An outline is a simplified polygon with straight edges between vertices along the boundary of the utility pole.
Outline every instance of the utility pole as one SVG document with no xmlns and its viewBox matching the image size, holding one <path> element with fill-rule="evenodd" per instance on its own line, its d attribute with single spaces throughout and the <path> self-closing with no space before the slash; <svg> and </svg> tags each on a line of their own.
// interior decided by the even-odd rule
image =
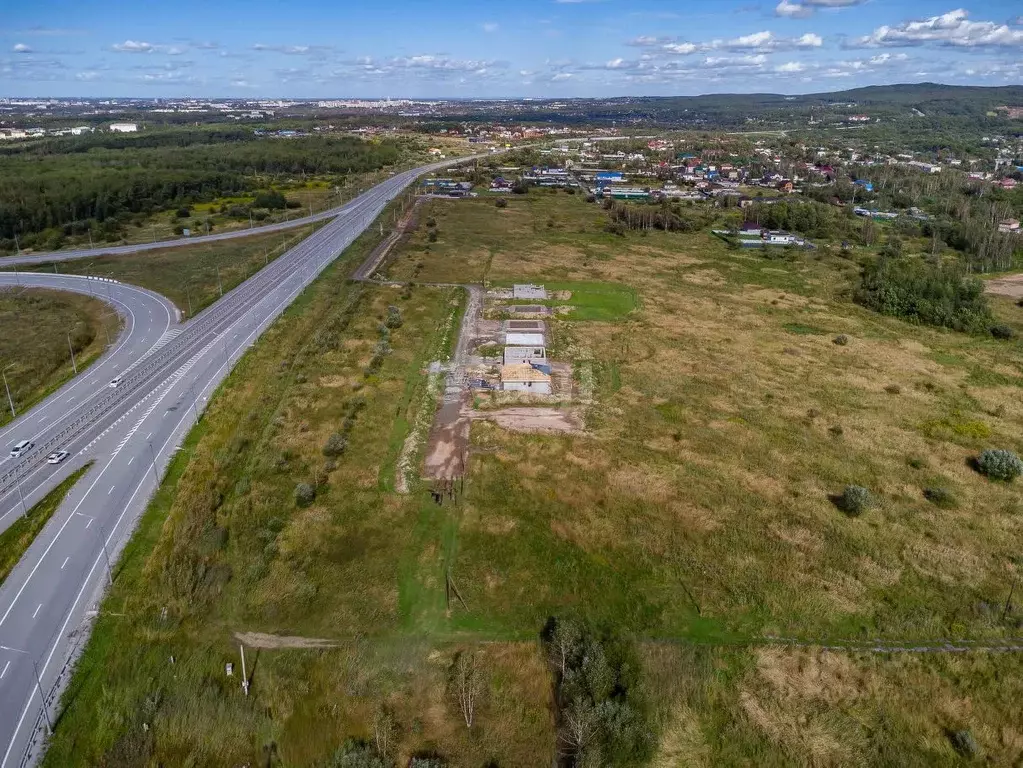
<svg viewBox="0 0 1023 768">
<path fill-rule="evenodd" d="M 251 208 L 249 211 L 249 215 L 250 229 L 254 228 L 253 227 L 253 222 Z"/>
<path fill-rule="evenodd" d="M 106 546 L 105 541 L 102 536 L 102 530 L 100 526 L 99 530 L 95 529 L 97 537 L 101 545 L 105 561 L 108 580 L 108 586 L 111 586 L 113 582 L 112 575 L 112 570 L 109 555 Z"/>
<path fill-rule="evenodd" d="M 6 370 L 15 365 L 15 363 L 11 363 L 2 370 L 2 375 L 7 396 L 12 416 L 12 420 L 17 416 L 6 377 Z"/>
<path fill-rule="evenodd" d="M 243 690 L 246 697 L 249 695 L 249 680 L 248 682 L 244 651 L 244 645 L 240 645 L 240 649 L 243 672 L 242 685 Z"/>
<path fill-rule="evenodd" d="M 159 479 L 156 464 L 155 453 L 151 440 L 148 444 L 150 449 L 152 462 L 152 468 L 155 481 L 158 487 L 159 484 Z"/>
<path fill-rule="evenodd" d="M 17 233 L 16 232 L 14 236 L 16 243 L 16 247 L 17 253 L 20 257 L 20 245 Z"/>
<path fill-rule="evenodd" d="M 44 693 L 42 687 L 37 662 L 33 661 L 33 665 L 35 674 L 35 680 L 37 684 L 37 688 L 41 698 L 42 707 L 47 727 L 47 734 L 52 737 L 53 728 Z"/>
<path fill-rule="evenodd" d="M 222 298 L 223 295 L 223 290 L 221 278 L 219 270 L 219 265 L 216 265 L 216 272 L 218 281 L 219 293 Z"/>
<path fill-rule="evenodd" d="M 94 248 L 94 245 L 92 236 L 91 231 L 91 226 L 88 232 L 90 245 L 90 249 Z"/>
<path fill-rule="evenodd" d="M 72 344 L 70 336 L 70 332 L 67 332 L 67 336 L 71 358 L 75 375 L 78 373 L 77 368 L 76 361 Z"/>
<path fill-rule="evenodd" d="M 190 297 L 190 286 L 186 283 L 186 297 L 188 302 L 189 310 L 189 317 L 192 317 L 193 313 L 192 309 L 192 305 Z"/>
</svg>

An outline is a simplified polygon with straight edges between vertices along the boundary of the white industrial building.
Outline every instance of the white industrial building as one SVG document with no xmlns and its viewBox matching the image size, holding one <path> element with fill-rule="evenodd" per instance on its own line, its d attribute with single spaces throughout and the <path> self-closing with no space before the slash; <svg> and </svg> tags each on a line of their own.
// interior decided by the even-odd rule
<svg viewBox="0 0 1023 768">
<path fill-rule="evenodd" d="M 137 132 L 139 126 L 135 123 L 112 123 L 109 127 L 110 132 L 128 133 Z"/>
</svg>

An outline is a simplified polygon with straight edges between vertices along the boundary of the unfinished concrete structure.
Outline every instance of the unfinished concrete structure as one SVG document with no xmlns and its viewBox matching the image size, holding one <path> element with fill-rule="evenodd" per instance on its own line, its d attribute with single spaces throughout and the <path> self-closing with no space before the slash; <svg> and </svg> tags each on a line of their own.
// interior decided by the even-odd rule
<svg viewBox="0 0 1023 768">
<path fill-rule="evenodd" d="M 544 321 L 540 320 L 505 320 L 503 326 L 504 332 L 544 333 L 546 329 L 546 325 Z"/>
<path fill-rule="evenodd" d="M 548 298 L 546 290 L 543 285 L 522 284 L 515 284 L 513 287 L 513 299 L 540 300 L 545 300 Z"/>
<path fill-rule="evenodd" d="M 503 359 L 504 365 L 509 365 L 536 362 L 547 362 L 545 346 L 527 346 L 523 347 L 515 346 L 508 346 L 504 348 L 504 354 Z"/>
<path fill-rule="evenodd" d="M 505 332 L 505 344 L 508 346 L 545 346 L 545 338 L 543 333 L 531 333 Z"/>
<path fill-rule="evenodd" d="M 528 363 L 507 365 L 502 366 L 501 375 L 502 389 L 506 391 L 518 391 L 536 394 L 548 395 L 552 393 L 551 376 Z"/>
</svg>

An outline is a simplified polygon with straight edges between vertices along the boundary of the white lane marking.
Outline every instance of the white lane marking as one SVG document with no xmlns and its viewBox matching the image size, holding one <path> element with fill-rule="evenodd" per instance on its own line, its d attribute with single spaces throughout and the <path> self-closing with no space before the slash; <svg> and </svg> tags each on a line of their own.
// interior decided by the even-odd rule
<svg viewBox="0 0 1023 768">
<path fill-rule="evenodd" d="M 67 557 L 66 557 L 61 566 L 60 569 L 63 570 L 70 558 L 70 556 L 69 556 Z"/>
<path fill-rule="evenodd" d="M 115 486 L 111 486 L 111 487 L 108 492 L 108 495 L 110 495 L 113 491 L 115 488 Z"/>
<path fill-rule="evenodd" d="M 128 465 L 130 466 L 133 461 L 135 457 L 133 455 L 129 460 Z"/>
<path fill-rule="evenodd" d="M 5 664 L 3 668 L 2 672 L 0 672 L 0 679 L 2 679 L 5 675 L 12 661 L 8 660 Z"/>
<path fill-rule="evenodd" d="M 151 438 L 152 434 L 152 432 L 151 431 L 148 435 L 147 433 L 146 439 L 149 440 Z"/>
<path fill-rule="evenodd" d="M 31 618 L 34 619 L 36 618 L 43 604 L 42 603 L 38 604 L 38 605 Z"/>
<path fill-rule="evenodd" d="M 89 521 L 86 526 L 86 529 L 90 528 L 94 520 L 94 518 L 89 518 Z"/>
</svg>

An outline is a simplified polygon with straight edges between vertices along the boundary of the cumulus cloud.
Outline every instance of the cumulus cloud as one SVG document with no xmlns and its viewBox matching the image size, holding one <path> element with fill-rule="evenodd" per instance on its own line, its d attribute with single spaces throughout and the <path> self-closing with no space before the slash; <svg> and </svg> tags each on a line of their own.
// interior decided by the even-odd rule
<svg viewBox="0 0 1023 768">
<path fill-rule="evenodd" d="M 1023 30 L 1013 29 L 1008 25 L 989 21 L 969 21 L 967 10 L 957 9 L 941 15 L 902 23 L 894 26 L 884 25 L 877 28 L 870 34 L 856 39 L 855 47 L 910 46 L 932 44 L 936 45 L 968 48 L 975 47 L 1023 47 Z"/>
<path fill-rule="evenodd" d="M 809 16 L 819 9 L 834 9 L 850 7 L 862 4 L 867 0 L 781 0 L 775 8 L 775 15 L 792 18 L 804 18 Z"/>
<path fill-rule="evenodd" d="M 128 39 L 123 42 L 112 45 L 111 49 L 116 52 L 129 53 L 150 53 L 156 50 L 156 46 L 147 42 Z"/>
<path fill-rule="evenodd" d="M 18 53 L 32 53 L 33 49 L 29 46 L 22 43 L 18 43 L 13 46 L 13 52 Z"/>
<path fill-rule="evenodd" d="M 729 39 L 716 39 L 704 42 L 681 41 L 673 39 L 644 36 L 629 41 L 629 45 L 650 49 L 656 53 L 687 56 L 694 54 L 718 51 L 734 51 L 764 53 L 782 51 L 819 48 L 823 45 L 823 37 L 814 33 L 808 33 L 796 38 L 781 37 L 770 31 L 762 31 Z"/>
<path fill-rule="evenodd" d="M 100 76 L 99 72 L 92 70 L 76 72 L 74 76 L 77 81 L 86 82 L 91 82 L 97 80 Z"/>
</svg>

